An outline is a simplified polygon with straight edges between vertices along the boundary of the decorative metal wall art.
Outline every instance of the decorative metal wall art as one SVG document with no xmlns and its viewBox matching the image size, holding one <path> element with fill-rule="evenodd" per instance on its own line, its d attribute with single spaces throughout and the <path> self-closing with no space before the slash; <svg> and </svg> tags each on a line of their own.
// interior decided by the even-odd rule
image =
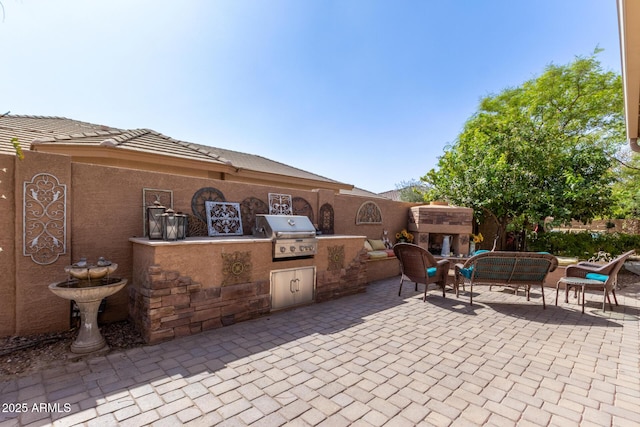
<svg viewBox="0 0 640 427">
<path fill-rule="evenodd" d="M 334 209 L 329 203 L 325 203 L 320 207 L 318 228 L 323 233 L 321 234 L 330 235 L 334 234 Z"/>
<path fill-rule="evenodd" d="M 367 201 L 362 204 L 358 210 L 356 217 L 356 225 L 365 224 L 382 224 L 382 214 L 380 209 L 375 202 L 371 201 Z"/>
<path fill-rule="evenodd" d="M 31 181 L 25 181 L 23 188 L 23 256 L 29 256 L 37 264 L 45 265 L 54 263 L 62 254 L 66 254 L 66 185 L 61 183 L 54 175 L 44 173 L 34 175 Z"/>
<path fill-rule="evenodd" d="M 293 215 L 298 215 L 307 216 L 313 225 L 315 223 L 313 209 L 309 203 L 304 198 L 298 197 L 294 197 L 292 200 Z"/>
<path fill-rule="evenodd" d="M 240 214 L 240 203 L 223 202 L 205 201 L 206 213 L 207 217 L 208 233 L 209 236 L 231 235 L 243 235 L 243 230 Z"/>
<path fill-rule="evenodd" d="M 328 247 L 328 271 L 334 271 L 341 270 L 344 266 L 345 254 L 344 245 L 340 245 L 338 246 L 332 246 Z"/>
<path fill-rule="evenodd" d="M 159 202 L 163 206 L 167 208 L 173 208 L 173 191 L 169 190 L 156 189 L 148 188 L 143 188 L 142 191 L 143 207 L 142 205 L 143 215 L 143 236 L 147 236 L 148 230 L 148 218 L 147 216 L 148 212 L 147 208 L 154 205 L 154 202 Z"/>
<path fill-rule="evenodd" d="M 244 230 L 244 234 L 252 234 L 252 231 L 255 226 L 255 219 L 257 214 L 269 214 L 269 206 L 263 201 L 257 198 L 253 197 L 248 197 L 241 202 L 241 216 Z"/>
<path fill-rule="evenodd" d="M 207 221 L 207 216 L 205 204 L 206 201 L 213 201 L 224 202 L 225 198 L 222 192 L 216 188 L 210 187 L 206 187 L 200 189 L 195 192 L 192 198 L 191 206 L 193 214 L 200 219 L 205 222 Z"/>
<path fill-rule="evenodd" d="M 222 256 L 223 260 L 222 267 L 222 271 L 223 277 L 222 286 L 226 286 L 230 285 L 250 282 L 251 278 L 252 265 L 251 258 L 251 252 L 247 251 L 246 252 L 236 251 L 232 253 L 223 253 Z"/>
<path fill-rule="evenodd" d="M 194 215 L 186 214 L 187 216 L 188 230 L 187 234 L 191 237 L 201 237 L 208 236 L 208 230 L 207 223 Z"/>
<path fill-rule="evenodd" d="M 269 214 L 276 215 L 293 215 L 292 199 L 292 195 L 273 193 L 268 193 L 269 201 Z"/>
</svg>

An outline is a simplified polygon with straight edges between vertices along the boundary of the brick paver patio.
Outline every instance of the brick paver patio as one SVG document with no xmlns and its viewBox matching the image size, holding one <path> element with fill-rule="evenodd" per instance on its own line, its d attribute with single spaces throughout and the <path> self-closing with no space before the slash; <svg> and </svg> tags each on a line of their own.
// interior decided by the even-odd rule
<svg viewBox="0 0 640 427">
<path fill-rule="evenodd" d="M 441 297 L 435 289 L 423 304 L 420 292 L 410 292 L 406 285 L 402 297 L 397 296 L 398 278 L 370 284 L 366 293 L 329 302 L 312 305 L 153 346 L 138 348 L 81 361 L 0 383 L 0 426 L 31 425 L 135 426 L 218 425 L 241 426 L 317 425 L 330 427 L 351 425 L 390 426 L 431 425 L 640 426 L 640 305 L 637 285 L 618 291 L 619 306 L 612 312 L 601 312 L 601 294 L 588 294 L 585 315 L 576 300 L 542 309 L 539 289 L 533 289 L 531 301 L 500 288 L 477 287 L 472 308 L 468 304 L 468 295 Z M 546 289 L 547 302 L 555 300 L 555 290 Z M 15 414 L 16 406 L 27 411 Z"/>
</svg>

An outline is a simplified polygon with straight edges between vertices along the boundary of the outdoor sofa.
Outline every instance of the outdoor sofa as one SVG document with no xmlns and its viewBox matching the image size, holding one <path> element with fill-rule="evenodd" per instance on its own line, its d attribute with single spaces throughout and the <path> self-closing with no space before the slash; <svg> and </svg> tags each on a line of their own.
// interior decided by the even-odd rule
<svg viewBox="0 0 640 427">
<path fill-rule="evenodd" d="M 516 292 L 519 287 L 525 287 L 527 301 L 530 301 L 530 290 L 532 286 L 540 286 L 542 296 L 543 308 L 546 308 L 543 286 L 548 273 L 556 269 L 558 262 L 556 256 L 546 253 L 501 251 L 488 251 L 471 256 L 466 262 L 455 265 L 454 289 L 458 298 L 459 294 L 459 287 L 470 284 L 470 305 L 473 305 L 473 285 L 497 285 L 515 288 Z"/>
</svg>

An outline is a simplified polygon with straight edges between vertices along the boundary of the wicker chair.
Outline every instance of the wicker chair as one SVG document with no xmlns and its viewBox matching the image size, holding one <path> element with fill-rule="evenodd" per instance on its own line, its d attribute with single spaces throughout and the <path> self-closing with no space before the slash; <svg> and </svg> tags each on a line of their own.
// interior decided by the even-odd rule
<svg viewBox="0 0 640 427">
<path fill-rule="evenodd" d="M 616 306 L 618 305 L 615 290 L 617 279 L 617 275 L 628 257 L 634 254 L 635 250 L 631 250 L 619 256 L 615 259 L 605 264 L 599 264 L 588 262 L 581 262 L 576 264 L 570 265 L 566 267 L 565 277 L 571 277 L 593 279 L 602 282 L 602 287 L 590 285 L 588 288 L 592 290 L 602 290 L 604 295 L 603 306 L 603 311 L 607 301 L 612 309 L 609 293 L 613 295 Z M 557 305 L 559 287 L 556 287 L 556 303 Z M 584 293 L 581 300 L 584 301 Z"/>
<path fill-rule="evenodd" d="M 414 244 L 404 243 L 398 243 L 393 248 L 394 253 L 400 262 L 401 272 L 401 276 L 400 287 L 398 295 L 400 296 L 405 277 L 414 282 L 416 292 L 418 289 L 418 282 L 425 285 L 423 301 L 426 301 L 428 285 L 434 283 L 442 288 L 443 297 L 445 297 L 445 290 L 450 264 L 448 260 L 443 260 L 437 261 L 431 253 L 421 247 Z"/>
</svg>

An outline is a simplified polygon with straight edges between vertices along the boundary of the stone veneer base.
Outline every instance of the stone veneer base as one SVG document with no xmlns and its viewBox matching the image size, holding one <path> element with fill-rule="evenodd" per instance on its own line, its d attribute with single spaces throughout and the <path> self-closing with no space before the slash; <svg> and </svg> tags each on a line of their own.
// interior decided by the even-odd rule
<svg viewBox="0 0 640 427">
<path fill-rule="evenodd" d="M 148 267 L 145 277 L 141 285 L 129 287 L 129 312 L 132 322 L 141 333 L 146 343 L 153 344 L 179 337 L 190 335 L 262 316 L 271 312 L 270 280 L 259 280 L 245 283 L 205 288 L 181 272 L 167 269 L 155 264 Z M 346 267 L 332 271 L 318 271 L 316 277 L 315 302 L 322 302 L 366 291 L 367 279 L 367 255 L 363 249 Z"/>
</svg>

